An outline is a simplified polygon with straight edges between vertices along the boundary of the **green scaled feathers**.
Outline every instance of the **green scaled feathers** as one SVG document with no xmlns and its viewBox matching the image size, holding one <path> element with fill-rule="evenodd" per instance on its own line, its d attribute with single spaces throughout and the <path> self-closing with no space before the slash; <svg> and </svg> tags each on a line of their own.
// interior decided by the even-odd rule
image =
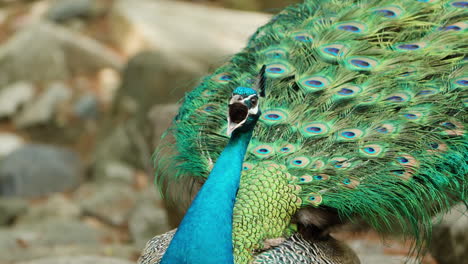
<svg viewBox="0 0 468 264">
<path fill-rule="evenodd" d="M 245 49 L 216 71 L 185 97 L 179 113 L 168 133 L 175 138 L 176 144 L 171 144 L 158 154 L 158 183 L 176 182 L 181 179 L 204 179 L 227 142 L 226 129 L 227 99 L 237 86 L 251 87 L 260 67 L 266 64 L 267 94 L 261 106 L 263 112 L 248 150 L 234 214 L 234 242 L 236 263 L 247 263 L 255 250 L 260 248 L 264 239 L 292 233 L 290 222 L 296 210 L 307 207 L 334 207 L 343 219 L 358 216 L 378 230 L 393 229 L 397 223 L 405 234 L 415 236 L 418 249 L 428 240 L 431 230 L 431 217 L 437 212 L 447 210 L 454 201 L 467 201 L 468 148 L 467 123 L 468 92 L 467 39 L 468 13 L 467 2 L 454 0 L 406 1 L 341 1 L 310 1 L 287 8 L 254 34 Z"/>
</svg>

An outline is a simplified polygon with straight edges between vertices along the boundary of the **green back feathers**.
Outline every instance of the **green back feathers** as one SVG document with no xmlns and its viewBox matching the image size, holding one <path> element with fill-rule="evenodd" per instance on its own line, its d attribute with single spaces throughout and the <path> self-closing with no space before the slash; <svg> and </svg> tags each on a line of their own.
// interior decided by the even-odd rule
<svg viewBox="0 0 468 264">
<path fill-rule="evenodd" d="M 245 160 L 243 178 L 247 178 L 258 162 L 269 161 L 284 166 L 290 175 L 288 185 L 297 186 L 302 207 L 335 207 L 343 217 L 358 215 L 378 229 L 390 228 L 398 222 L 407 233 L 423 239 L 428 237 L 433 213 L 448 208 L 453 200 L 467 200 L 468 148 L 467 134 L 468 76 L 466 55 L 468 50 L 467 39 L 468 14 L 466 2 L 460 1 L 309 1 L 286 9 L 257 31 L 244 49 L 187 95 L 170 131 L 176 139 L 176 144 L 168 146 L 177 154 L 159 157 L 158 178 L 159 182 L 193 177 L 202 179 L 208 175 L 213 163 L 227 142 L 226 129 L 227 100 L 234 89 L 239 86 L 251 87 L 260 67 L 266 64 L 267 84 L 267 97 L 261 103 L 262 115 L 257 126 Z"/>
</svg>

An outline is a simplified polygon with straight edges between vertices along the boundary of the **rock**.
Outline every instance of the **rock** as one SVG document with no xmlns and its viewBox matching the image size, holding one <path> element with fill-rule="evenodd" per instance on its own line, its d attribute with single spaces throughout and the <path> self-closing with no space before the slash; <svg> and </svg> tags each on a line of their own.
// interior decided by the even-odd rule
<svg viewBox="0 0 468 264">
<path fill-rule="evenodd" d="M 108 48 L 96 41 L 82 34 L 68 30 L 67 28 L 44 21 L 37 21 L 25 26 L 0 47 L 0 67 L 2 70 L 0 73 L 0 85 L 4 85 L 23 80 L 32 82 L 45 83 L 60 80 L 67 80 L 71 75 L 83 73 L 94 73 L 103 68 L 111 68 L 119 70 L 122 65 L 122 59 Z"/>
<path fill-rule="evenodd" d="M 72 95 L 71 88 L 60 82 L 54 82 L 47 87 L 44 93 L 43 93 L 34 101 L 30 104 L 26 106 L 24 110 L 15 118 L 15 124 L 19 127 L 25 127 L 39 124 L 48 122 L 52 120 L 56 112 L 59 105 L 70 99 Z"/>
<path fill-rule="evenodd" d="M 112 182 L 108 182 L 97 186 L 88 185 L 79 189 L 74 198 L 79 201 L 84 213 L 97 218 L 104 222 L 114 226 L 125 226 L 128 222 L 131 212 L 137 201 L 137 195 L 133 189 L 129 185 Z"/>
<path fill-rule="evenodd" d="M 76 256 L 72 258 L 68 257 L 60 257 L 46 258 L 24 262 L 18 264 L 98 264 L 96 263 L 103 264 L 135 264 L 132 261 L 115 258 L 106 257 L 98 256 Z"/>
<path fill-rule="evenodd" d="M 156 198 L 160 196 L 156 192 L 154 187 L 150 187 L 145 193 L 147 195 L 142 195 L 138 201 L 136 207 L 133 211 L 129 221 L 129 230 L 132 237 L 138 248 L 143 249 L 148 240 L 155 236 L 166 232 L 170 230 L 166 210 L 161 206 L 161 202 Z"/>
<path fill-rule="evenodd" d="M 73 109 L 73 113 L 78 117 L 83 120 L 95 120 L 98 118 L 99 112 L 99 104 L 98 100 L 96 96 L 90 93 L 89 93 L 82 95 L 74 104 Z"/>
<path fill-rule="evenodd" d="M 439 264 L 446 264 L 465 263 L 468 259 L 468 217 L 465 205 L 464 204 L 460 204 L 453 207 L 449 213 L 443 217 L 442 221 L 435 226 L 432 237 L 432 242 L 430 248 L 430 252 Z"/>
<path fill-rule="evenodd" d="M 72 189 L 80 182 L 81 172 L 81 163 L 77 154 L 67 149 L 62 148 L 36 144 L 28 144 L 13 152 L 4 158 L 0 165 L 0 196 L 36 197 L 50 193 Z"/>
<path fill-rule="evenodd" d="M 9 117 L 13 115 L 20 107 L 32 99 L 35 90 L 32 84 L 28 82 L 17 82 L 2 88 L 0 85 L 0 117 Z"/>
<path fill-rule="evenodd" d="M 106 238 L 107 234 L 102 231 L 77 220 L 67 219 L 48 219 L 44 221 L 37 219 L 36 223 L 29 224 L 7 229 L 0 229 L 0 252 L 8 252 L 8 254 L 0 254 L 0 263 L 11 262 L 15 263 L 18 261 L 35 259 L 53 256 L 69 256 L 88 253 L 93 254 L 103 254 L 106 248 L 99 243 Z"/>
<path fill-rule="evenodd" d="M 134 178 L 136 171 L 131 167 L 121 162 L 114 160 L 110 160 L 106 161 L 99 162 L 100 168 L 95 170 L 95 179 L 99 182 L 107 183 L 110 182 L 119 182 L 124 183 L 130 185 L 134 183 Z"/>
<path fill-rule="evenodd" d="M 0 198 L 0 225 L 5 225 L 9 224 L 16 218 L 20 215 L 24 214 L 26 212 L 27 208 L 28 205 L 26 201 L 22 199 L 10 198 Z"/>
<path fill-rule="evenodd" d="M 104 14 L 112 5 L 113 1 L 105 0 L 61 0 L 55 2 L 46 13 L 46 17 L 51 20 L 58 23 L 65 22 L 72 19 L 86 19 L 96 17 Z"/>
<path fill-rule="evenodd" d="M 187 72 L 198 73 L 204 73 L 215 64 L 220 63 L 225 57 L 241 50 L 250 36 L 260 26 L 266 23 L 270 19 L 270 15 L 248 12 L 244 12 L 174 1 L 163 1 L 143 0 L 137 1 L 117 0 L 111 15 L 111 24 L 113 31 L 113 38 L 115 43 L 128 54 L 134 54 L 144 49 L 151 49 L 166 54 L 171 62 L 171 66 L 177 63 Z"/>
<path fill-rule="evenodd" d="M 0 159 L 1 159 L 5 156 L 24 145 L 24 141 L 22 138 L 15 134 L 7 133 L 0 133 Z"/>
<path fill-rule="evenodd" d="M 26 214 L 19 218 L 17 222 L 18 226 L 24 225 L 33 224 L 39 220 L 42 221 L 46 221 L 49 219 L 78 219 L 81 215 L 81 208 L 75 203 L 60 193 L 51 195 L 45 202 L 40 204 L 30 207 Z"/>
<path fill-rule="evenodd" d="M 59 245 L 61 246 L 68 245 L 84 244 L 89 245 L 98 245 L 100 240 L 104 234 L 93 228 L 77 220 L 63 219 L 49 219 L 46 221 L 40 221 L 38 218 L 35 223 L 24 225 L 11 229 L 0 229 L 0 237 L 5 238 L 0 244 L 0 247 L 2 251 L 10 249 L 14 249 L 19 246 L 26 247 L 49 247 Z M 19 241 L 22 245 L 18 245 Z"/>
</svg>

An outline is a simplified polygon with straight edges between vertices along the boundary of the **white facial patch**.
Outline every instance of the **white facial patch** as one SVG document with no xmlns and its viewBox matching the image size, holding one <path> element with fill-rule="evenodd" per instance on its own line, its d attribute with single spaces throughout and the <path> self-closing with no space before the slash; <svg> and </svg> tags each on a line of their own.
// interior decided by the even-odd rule
<svg viewBox="0 0 468 264">
<path fill-rule="evenodd" d="M 248 110 L 249 114 L 255 115 L 257 114 L 259 109 L 258 104 L 258 103 L 252 108 Z M 256 94 L 252 95 L 251 95 L 242 100 L 242 101 L 245 105 L 245 101 L 249 100 L 257 95 L 254 95 Z"/>
</svg>

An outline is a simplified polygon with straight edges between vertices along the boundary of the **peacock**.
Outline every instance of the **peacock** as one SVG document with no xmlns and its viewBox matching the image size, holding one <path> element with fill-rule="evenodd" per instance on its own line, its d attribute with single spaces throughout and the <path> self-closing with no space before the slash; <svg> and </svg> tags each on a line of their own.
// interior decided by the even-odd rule
<svg viewBox="0 0 468 264">
<path fill-rule="evenodd" d="M 161 147 L 156 154 L 157 182 L 159 186 L 176 185 L 181 182 L 206 183 L 191 206 L 174 238 L 166 254 L 168 258 L 182 256 L 188 261 L 166 263 L 296 263 L 280 248 L 306 244 L 298 239 L 304 232 L 312 235 L 317 241 L 329 239 L 328 229 L 356 217 L 379 231 L 395 230 L 415 239 L 414 249 L 417 254 L 430 239 L 433 214 L 446 211 L 456 201 L 467 203 L 468 143 L 466 132 L 467 123 L 468 91 L 467 52 L 468 2 L 459 0 L 325 0 L 307 1 L 288 7 L 255 32 L 244 49 L 206 78 L 192 91 L 186 95 L 171 128 L 166 132 L 166 141 L 173 137 L 175 142 Z M 281 237 L 290 238 L 278 246 L 262 253 L 266 241 Z M 230 178 L 229 190 L 210 181 L 214 173 L 224 185 Z M 246 100 L 246 106 L 232 108 L 233 100 Z M 240 131 L 246 136 L 233 147 L 233 140 Z M 202 217 L 207 216 L 224 218 L 215 223 Z M 266 97 L 257 97 L 264 92 L 258 90 L 259 83 L 266 89 Z M 230 148 L 236 148 L 236 154 L 225 155 Z M 345 263 L 325 261 L 320 263 Z"/>
</svg>

